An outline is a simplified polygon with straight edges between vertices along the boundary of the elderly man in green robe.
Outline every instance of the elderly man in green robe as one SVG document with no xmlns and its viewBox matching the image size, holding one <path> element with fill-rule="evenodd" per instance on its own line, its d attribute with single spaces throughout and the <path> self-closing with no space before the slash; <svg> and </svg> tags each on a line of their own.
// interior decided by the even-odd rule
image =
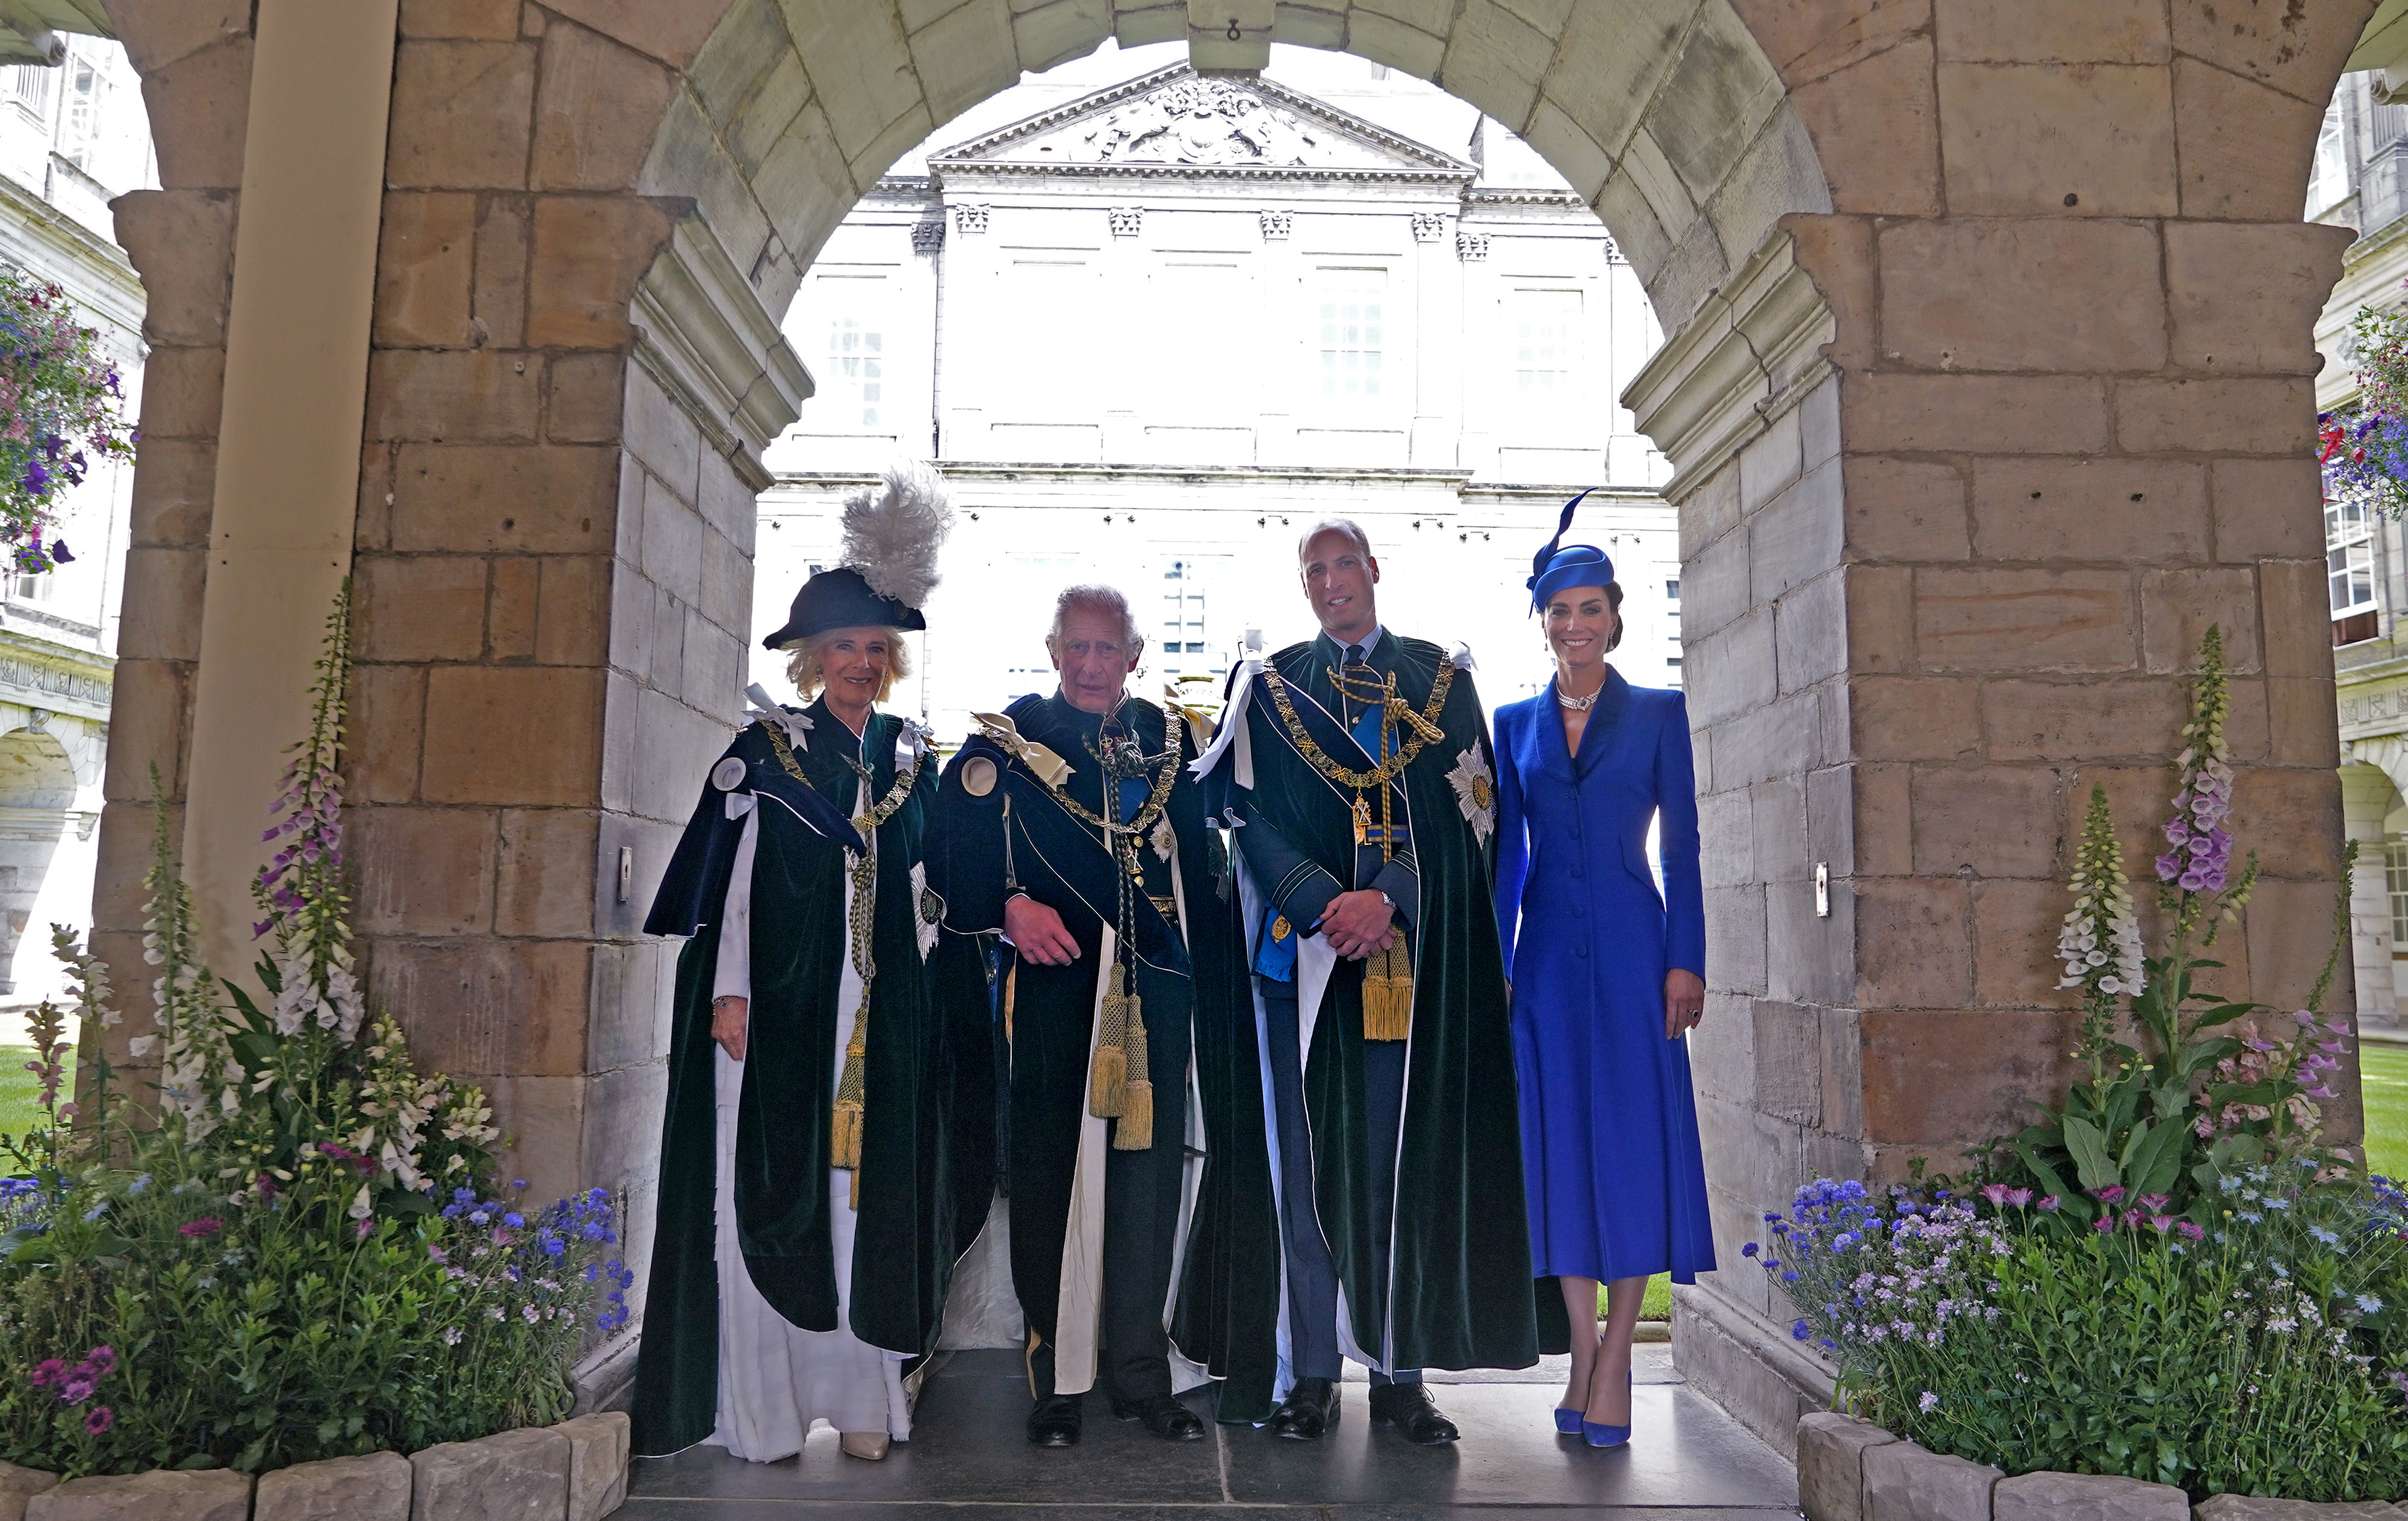
<svg viewBox="0 0 2408 1521">
<path fill-rule="evenodd" d="M 1263 1096 L 1277 1166 L 1277 1249 L 1286 1315 L 1276 1327 L 1279 1402 L 1268 1424 L 1281 1437 L 1317 1440 L 1336 1422 L 1341 1358 L 1370 1370 L 1369 1413 L 1418 1443 L 1454 1441 L 1457 1434 L 1421 1384 L 1422 1368 L 1528 1367 L 1538 1355 L 1505 971 L 1492 900 L 1495 768 L 1468 655 L 1383 629 L 1376 607 L 1379 566 L 1359 525 L 1334 519 L 1312 525 L 1299 542 L 1299 581 L 1323 628 L 1319 638 L 1240 666 L 1217 740 L 1200 765 L 1215 811 L 1234 825 L 1255 971 Z M 1261 1354 L 1232 1346 L 1233 1361 L 1259 1365 Z"/>
<path fill-rule="evenodd" d="M 1116 1414 L 1172 1442 L 1202 1438 L 1203 1422 L 1176 1399 L 1167 1319 L 1187 1187 L 1226 1188 L 1241 1175 L 1190 1179 L 1191 1054 L 1208 1061 L 1220 1097 L 1231 1033 L 1248 1009 L 1243 948 L 1225 847 L 1206 821 L 1191 764 L 1199 749 L 1194 714 L 1128 697 L 1125 683 L 1144 647 L 1122 595 L 1103 586 L 1075 586 L 1062 593 L 1048 646 L 1061 679 L 1056 694 L 1020 697 L 1004 713 L 988 715 L 945 772 L 937 819 L 949 937 L 977 940 L 1001 988 L 1008 1053 L 1008 1177 L 1011 1272 L 1026 1325 L 1031 1442 L 1064 1447 L 1081 1439 L 1085 1391 L 1108 1380 Z M 1199 1364 L 1213 1361 L 1220 1321 L 1209 1313 L 1186 1317 L 1182 1342 Z M 985 977 L 950 978 L 941 996 L 956 1008 L 986 998 Z M 1222 1272 L 1220 1249 L 1210 1244 L 1190 1275 Z M 1258 1130 L 1250 1175 L 1263 1175 Z"/>
</svg>

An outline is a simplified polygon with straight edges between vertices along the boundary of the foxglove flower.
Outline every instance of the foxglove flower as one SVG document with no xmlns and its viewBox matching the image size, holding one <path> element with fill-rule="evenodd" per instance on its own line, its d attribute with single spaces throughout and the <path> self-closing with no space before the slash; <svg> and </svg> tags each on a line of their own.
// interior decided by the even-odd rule
<svg viewBox="0 0 2408 1521">
<path fill-rule="evenodd" d="M 2059 987 L 2085 989 L 2088 996 L 2107 998 L 2137 995 L 2144 990 L 2143 954 L 2137 919 L 2103 787 L 2094 786 L 2071 885 L 2075 904 L 2063 920 L 2057 950 L 2065 970 Z"/>
</svg>

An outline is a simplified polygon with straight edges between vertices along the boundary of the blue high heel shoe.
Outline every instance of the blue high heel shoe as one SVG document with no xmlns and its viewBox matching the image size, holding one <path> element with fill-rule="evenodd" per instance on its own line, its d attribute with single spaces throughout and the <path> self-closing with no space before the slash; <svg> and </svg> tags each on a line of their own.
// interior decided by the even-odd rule
<svg viewBox="0 0 2408 1521">
<path fill-rule="evenodd" d="M 1584 1414 L 1580 1425 L 1587 1444 L 1593 1448 L 1611 1448 L 1627 1445 L 1632 1428 L 1629 1425 L 1610 1425 L 1586 1421 Z"/>
<path fill-rule="evenodd" d="M 1555 1406 L 1554 1413 L 1556 1431 L 1564 1435 L 1582 1435 L 1584 1424 L 1584 1412 L 1578 1409 L 1570 1409 Z"/>
</svg>

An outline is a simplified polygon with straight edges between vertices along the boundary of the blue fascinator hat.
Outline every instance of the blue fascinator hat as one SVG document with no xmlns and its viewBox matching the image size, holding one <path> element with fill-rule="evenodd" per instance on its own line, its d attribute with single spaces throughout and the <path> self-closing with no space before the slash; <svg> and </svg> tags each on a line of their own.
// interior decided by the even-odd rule
<svg viewBox="0 0 2408 1521">
<path fill-rule="evenodd" d="M 1569 501 L 1561 513 L 1555 536 L 1533 557 L 1533 574 L 1526 583 L 1531 593 L 1533 612 L 1542 611 L 1551 597 L 1567 588 L 1594 585 L 1602 586 L 1615 580 L 1612 561 L 1602 551 L 1592 545 L 1563 545 L 1560 541 L 1571 524 L 1577 506 L 1589 493 L 1584 491 Z"/>
</svg>

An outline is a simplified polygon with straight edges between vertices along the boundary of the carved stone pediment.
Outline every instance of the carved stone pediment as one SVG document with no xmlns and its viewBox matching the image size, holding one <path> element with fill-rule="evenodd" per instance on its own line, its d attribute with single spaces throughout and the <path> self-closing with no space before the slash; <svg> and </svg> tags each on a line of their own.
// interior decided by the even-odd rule
<svg viewBox="0 0 2408 1521">
<path fill-rule="evenodd" d="M 930 155 L 933 175 L 1058 170 L 1069 174 L 1290 174 L 1469 180 L 1475 171 L 1470 165 L 1267 80 L 1205 79 L 1182 65 L 1070 103 L 996 133 Z"/>
</svg>

